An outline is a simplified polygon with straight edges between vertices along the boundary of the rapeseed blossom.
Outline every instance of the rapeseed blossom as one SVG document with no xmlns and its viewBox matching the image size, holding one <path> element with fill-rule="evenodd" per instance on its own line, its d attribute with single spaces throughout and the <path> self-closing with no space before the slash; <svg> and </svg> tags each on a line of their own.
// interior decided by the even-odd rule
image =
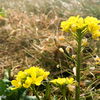
<svg viewBox="0 0 100 100">
<path fill-rule="evenodd" d="M 41 85 L 41 81 L 46 80 L 48 75 L 51 73 L 49 71 L 45 71 L 43 68 L 35 67 L 34 66 L 30 68 L 25 70 L 24 72 L 20 71 L 19 71 L 18 75 L 16 75 L 15 74 L 16 80 L 12 80 L 11 84 L 15 87 L 11 88 L 11 90 L 12 90 L 23 87 L 26 88 L 28 88 L 32 86 L 30 85 L 34 85 L 34 84 L 38 86 Z"/>
<path fill-rule="evenodd" d="M 81 16 L 80 18 L 79 15 L 77 17 L 73 16 L 71 16 L 68 20 L 64 21 L 61 22 L 61 26 L 62 30 L 63 31 L 67 32 L 72 31 L 72 33 L 77 34 L 74 36 L 78 36 L 78 34 L 86 34 L 87 32 L 92 34 L 93 39 L 95 39 L 100 36 L 100 30 L 99 32 L 100 28 L 100 24 L 99 26 L 100 20 L 96 19 L 98 18 L 87 16 L 84 20 Z"/>
<path fill-rule="evenodd" d="M 53 83 L 57 86 L 61 86 L 64 85 L 73 84 L 74 83 L 74 79 L 73 78 L 69 78 L 68 77 L 64 78 L 61 78 L 55 79 L 51 81 L 49 81 Z"/>
</svg>

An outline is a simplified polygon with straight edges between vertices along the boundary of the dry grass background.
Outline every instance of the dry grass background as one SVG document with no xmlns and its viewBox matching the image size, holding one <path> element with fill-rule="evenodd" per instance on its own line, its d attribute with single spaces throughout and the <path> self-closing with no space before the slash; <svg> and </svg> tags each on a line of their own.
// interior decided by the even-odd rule
<svg viewBox="0 0 100 100">
<path fill-rule="evenodd" d="M 39 66 L 44 67 L 44 68 L 52 73 L 52 75 L 56 76 L 60 74 L 58 73 L 65 73 L 60 71 L 56 68 L 57 64 L 62 64 L 63 67 L 72 73 L 72 69 L 75 65 L 68 61 L 69 62 L 65 62 L 66 57 L 65 59 L 64 55 L 60 54 L 58 50 L 59 46 L 64 48 L 69 45 L 65 42 L 63 42 L 59 41 L 59 37 L 62 33 L 60 30 L 60 23 L 62 20 L 66 20 L 72 15 L 79 15 L 83 17 L 86 17 L 87 15 L 91 15 L 100 19 L 99 8 L 100 7 L 98 2 L 93 2 L 90 0 L 86 0 L 84 3 L 84 0 L 56 0 L 6 0 L 0 0 L 0 8 L 4 8 L 6 15 L 2 20 L 6 21 L 5 22 L 4 25 L 0 25 L 0 78 L 4 78 L 4 73 L 8 67 L 11 67 L 11 75 L 10 79 L 13 79 L 13 76 L 18 73 L 19 70 L 23 70 L 32 66 Z M 95 69 L 95 70 L 90 71 L 85 75 L 90 76 L 85 78 L 90 79 L 91 79 L 91 76 L 95 83 L 96 76 L 100 75 L 100 69 L 97 65 Z M 72 40 L 68 34 L 64 33 L 65 38 L 68 40 L 75 46 L 76 46 L 75 42 Z M 92 47 L 94 47 L 98 46 L 98 51 L 100 45 L 94 41 L 92 41 L 93 43 Z M 94 100 L 98 100 L 100 99 L 100 95 L 98 93 L 98 99 L 96 96 Z M 82 83 L 83 92 L 85 90 L 84 85 L 84 83 Z"/>
</svg>

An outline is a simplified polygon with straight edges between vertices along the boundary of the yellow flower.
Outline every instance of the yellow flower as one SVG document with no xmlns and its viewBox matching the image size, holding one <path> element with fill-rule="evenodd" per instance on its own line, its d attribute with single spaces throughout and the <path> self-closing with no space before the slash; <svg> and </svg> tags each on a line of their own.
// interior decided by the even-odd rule
<svg viewBox="0 0 100 100">
<path fill-rule="evenodd" d="M 51 73 L 49 72 L 44 72 L 43 77 L 44 80 L 46 80 L 48 75 Z"/>
<path fill-rule="evenodd" d="M 99 37 L 100 36 L 100 32 L 98 30 L 96 31 L 92 34 L 93 39 L 95 39 Z"/>
<path fill-rule="evenodd" d="M 19 74 L 14 76 L 16 77 L 25 78 L 26 76 L 26 74 L 24 72 L 20 71 L 17 73 Z"/>
<path fill-rule="evenodd" d="M 51 82 L 55 84 L 56 84 L 57 80 L 58 79 L 53 79 L 55 80 L 49 81 Z"/>
<path fill-rule="evenodd" d="M 51 82 L 58 86 L 62 85 L 73 84 L 74 83 L 74 79 L 72 78 L 69 79 L 68 77 L 64 78 L 61 78 L 55 79 L 51 81 L 49 82 Z"/>
<path fill-rule="evenodd" d="M 81 16 L 78 20 L 77 25 L 78 29 L 83 29 L 86 25 L 84 22 L 84 20 Z"/>
<path fill-rule="evenodd" d="M 86 39 L 82 39 L 82 43 L 84 47 L 85 46 L 87 45 L 87 39 L 85 38 Z"/>
<path fill-rule="evenodd" d="M 53 84 L 57 85 L 65 85 L 66 83 L 66 78 L 57 78 L 59 79 L 55 79 L 49 82 L 55 83 Z"/>
<path fill-rule="evenodd" d="M 62 21 L 61 24 L 61 28 L 64 30 L 62 31 L 68 32 L 70 27 L 70 26 L 66 21 Z"/>
<path fill-rule="evenodd" d="M 40 85 L 42 80 L 43 80 L 43 77 L 41 76 L 37 77 L 36 74 L 37 76 L 36 72 L 32 72 L 31 75 L 33 82 L 32 80 L 32 84 Z"/>
<path fill-rule="evenodd" d="M 74 83 L 74 79 L 72 78 L 69 79 L 67 76 L 66 81 L 67 79 L 67 84 L 73 84 Z"/>
<path fill-rule="evenodd" d="M 24 84 L 23 82 L 23 87 L 27 88 L 31 86 L 32 80 L 32 78 L 28 77 L 27 76 L 27 80 L 26 80 Z"/>
<path fill-rule="evenodd" d="M 65 85 L 66 83 L 66 79 L 64 78 L 58 78 L 57 83 L 57 84 L 61 85 Z"/>
<path fill-rule="evenodd" d="M 12 90 L 16 90 L 14 89 L 21 88 L 22 87 L 21 80 L 20 78 L 17 78 L 17 80 L 13 80 L 12 79 L 11 84 L 16 87 L 12 88 L 10 89 Z"/>
<path fill-rule="evenodd" d="M 49 71 L 45 71 L 43 68 L 35 67 L 34 66 L 30 68 L 25 70 L 24 72 L 20 71 L 19 71 L 18 75 L 15 75 L 16 79 L 17 80 L 12 80 L 12 82 L 11 82 L 14 87 L 15 85 L 15 87 L 11 89 L 13 90 L 14 89 L 21 88 L 23 86 L 24 88 L 28 88 L 31 87 L 32 84 L 34 84 L 38 86 L 41 84 L 41 80 L 42 82 L 44 78 L 46 80 L 48 75 L 51 73 Z"/>
<path fill-rule="evenodd" d="M 61 22 L 61 27 L 63 31 L 67 32 L 71 31 L 70 30 L 76 34 L 76 35 L 73 36 L 76 37 L 78 36 L 77 31 L 78 29 L 81 34 L 85 34 L 87 32 L 92 33 L 92 37 L 95 39 L 100 36 L 100 31 L 99 33 L 100 27 L 100 25 L 98 25 L 100 22 L 100 20 L 96 19 L 98 18 L 93 17 L 89 17 L 89 16 L 84 19 L 81 17 L 79 19 L 79 16 L 75 17 L 76 16 L 71 16 L 68 20 Z"/>
</svg>

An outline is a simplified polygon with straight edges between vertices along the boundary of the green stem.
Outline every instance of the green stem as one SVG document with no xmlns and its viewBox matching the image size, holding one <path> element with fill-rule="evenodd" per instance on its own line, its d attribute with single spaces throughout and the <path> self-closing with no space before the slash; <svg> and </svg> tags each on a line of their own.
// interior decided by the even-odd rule
<svg viewBox="0 0 100 100">
<path fill-rule="evenodd" d="M 81 40 L 82 40 L 80 36 L 79 37 L 78 45 L 77 56 L 77 62 L 76 75 L 76 79 L 78 83 L 78 86 L 77 84 L 76 89 L 75 100 L 79 100 L 80 96 L 80 72 L 81 58 Z"/>
<path fill-rule="evenodd" d="M 59 87 L 60 91 L 61 91 L 63 96 L 63 100 L 66 100 L 66 93 L 67 89 L 65 85 L 61 85 L 63 86 Z"/>
<path fill-rule="evenodd" d="M 63 100 L 66 100 L 66 89 L 64 87 L 62 93 L 63 91 Z"/>
<path fill-rule="evenodd" d="M 34 85 L 32 88 L 33 92 L 37 98 L 39 100 L 41 100 L 38 95 L 36 91 Z"/>
</svg>

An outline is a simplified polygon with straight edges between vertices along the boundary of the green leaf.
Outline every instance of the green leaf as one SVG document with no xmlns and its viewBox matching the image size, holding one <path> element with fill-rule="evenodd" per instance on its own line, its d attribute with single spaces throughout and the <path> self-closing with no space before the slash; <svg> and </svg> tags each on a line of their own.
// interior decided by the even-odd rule
<svg viewBox="0 0 100 100">
<path fill-rule="evenodd" d="M 3 12 L 4 11 L 1 7 L 0 10 L 0 12 Z"/>
<path fill-rule="evenodd" d="M 4 16 L 6 15 L 4 10 L 2 9 L 0 9 L 0 14 L 2 17 L 6 17 Z"/>
<path fill-rule="evenodd" d="M 46 99 L 50 99 L 50 84 L 49 81 L 46 87 L 46 91 L 45 96 Z"/>
<path fill-rule="evenodd" d="M 0 79 L 0 94 L 1 96 L 4 92 L 6 88 L 5 82 L 4 84 L 3 80 Z"/>
<path fill-rule="evenodd" d="M 35 97 L 37 96 L 26 96 L 24 100 L 39 100 Z M 42 96 L 39 96 L 41 100 L 42 100 Z"/>
<path fill-rule="evenodd" d="M 23 94 L 22 92 L 21 95 L 19 99 L 20 100 L 24 100 L 25 97 L 28 89 L 24 89 L 26 90 L 23 90 Z"/>
<path fill-rule="evenodd" d="M 4 91 L 4 95 L 7 96 L 6 99 L 7 100 L 19 100 L 18 97 L 19 97 L 17 88 L 16 90 L 12 90 L 10 89 L 14 86 L 11 86 L 5 89 L 7 90 Z"/>
<path fill-rule="evenodd" d="M 53 100 L 57 100 L 57 99 L 54 95 Z"/>
<path fill-rule="evenodd" d="M 86 98 L 80 98 L 80 100 L 86 100 Z"/>
<path fill-rule="evenodd" d="M 9 79 L 11 70 L 10 66 L 9 69 L 8 67 L 5 73 L 4 79 Z"/>
<path fill-rule="evenodd" d="M 3 79 L 3 81 L 6 85 L 7 84 L 11 85 L 11 81 L 10 81 L 7 79 Z"/>
<path fill-rule="evenodd" d="M 4 12 L 0 12 L 0 14 L 3 18 L 5 15 L 5 13 Z"/>
</svg>

